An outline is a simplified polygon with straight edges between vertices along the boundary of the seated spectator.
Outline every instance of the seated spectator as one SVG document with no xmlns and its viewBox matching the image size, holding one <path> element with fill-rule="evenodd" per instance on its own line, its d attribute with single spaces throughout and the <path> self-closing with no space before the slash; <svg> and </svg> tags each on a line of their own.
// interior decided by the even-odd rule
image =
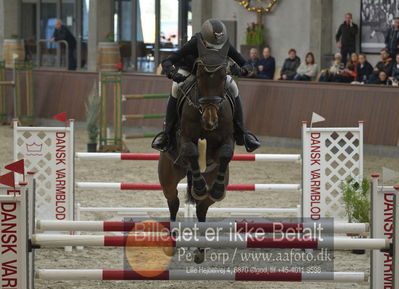
<svg viewBox="0 0 399 289">
<path fill-rule="evenodd" d="M 269 47 L 265 47 L 263 50 L 263 58 L 259 62 L 257 78 L 264 79 L 273 79 L 274 77 L 276 67 L 275 65 L 275 61 L 274 57 L 271 56 L 271 51 Z"/>
<path fill-rule="evenodd" d="M 281 80 L 293 80 L 297 72 L 298 67 L 299 67 L 301 62 L 299 57 L 297 57 L 297 53 L 295 49 L 290 49 L 288 53 L 289 57 L 285 60 L 281 71 Z"/>
<path fill-rule="evenodd" d="M 377 79 L 372 79 L 367 82 L 369 84 L 383 85 L 387 85 L 388 83 L 388 73 L 385 71 L 383 70 L 379 72 L 378 75 Z"/>
<path fill-rule="evenodd" d="M 396 57 L 396 63 L 393 65 L 390 80 L 394 82 L 398 82 L 399 80 L 399 54 L 397 54 Z"/>
<path fill-rule="evenodd" d="M 368 62 L 366 57 L 364 54 L 360 54 L 359 57 L 359 62 L 357 66 L 357 72 L 356 81 L 361 83 L 365 83 L 369 80 L 370 76 L 373 72 L 373 68 L 371 64 Z"/>
<path fill-rule="evenodd" d="M 314 54 L 310 52 L 306 55 L 305 62 L 300 65 L 297 70 L 297 74 L 295 75 L 294 80 L 299 81 L 310 81 L 316 77 L 318 68 L 316 63 L 315 65 L 315 61 Z"/>
<path fill-rule="evenodd" d="M 391 75 L 394 63 L 390 55 L 389 51 L 385 48 L 380 51 L 381 59 L 374 68 L 373 74 L 370 76 L 370 80 L 375 82 L 376 81 L 378 80 L 379 76 L 379 72 L 384 71 L 389 75 Z"/>
<path fill-rule="evenodd" d="M 357 66 L 359 62 L 358 59 L 358 55 L 357 53 L 353 53 L 352 52 L 350 61 L 348 61 L 345 68 L 341 72 L 334 75 L 332 81 L 333 82 L 349 83 L 353 82 L 356 78 L 357 74 Z"/>
<path fill-rule="evenodd" d="M 258 57 L 258 49 L 256 48 L 251 48 L 250 51 L 249 55 L 249 59 L 247 60 L 247 64 L 249 64 L 253 66 L 254 67 L 253 71 L 246 76 L 246 77 L 251 78 L 257 77 L 256 76 L 258 72 L 257 68 L 258 68 L 260 61 L 260 60 Z"/>
<path fill-rule="evenodd" d="M 340 53 L 336 53 L 333 60 L 332 65 L 329 69 L 323 71 L 319 79 L 320 82 L 328 82 L 332 81 L 335 75 L 338 74 L 344 70 L 345 66 L 342 62 L 342 56 Z"/>
</svg>

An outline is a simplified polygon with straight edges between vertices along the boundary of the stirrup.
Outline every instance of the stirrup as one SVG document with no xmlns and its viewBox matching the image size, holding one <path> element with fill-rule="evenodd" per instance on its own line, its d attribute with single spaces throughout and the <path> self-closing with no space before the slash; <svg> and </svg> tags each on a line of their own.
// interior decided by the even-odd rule
<svg viewBox="0 0 399 289">
<path fill-rule="evenodd" d="M 162 147 L 156 146 L 155 143 L 158 139 L 164 137 L 168 138 L 168 136 L 165 136 L 165 132 L 159 132 L 154 138 L 151 144 L 151 146 L 152 148 L 161 152 L 167 152 L 169 149 L 169 141 L 167 140 L 165 145 Z"/>
</svg>

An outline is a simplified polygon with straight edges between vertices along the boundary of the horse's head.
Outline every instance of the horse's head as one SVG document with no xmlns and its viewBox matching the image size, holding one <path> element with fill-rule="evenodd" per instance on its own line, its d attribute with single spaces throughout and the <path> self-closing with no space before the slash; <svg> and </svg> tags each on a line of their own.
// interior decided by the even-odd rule
<svg viewBox="0 0 399 289">
<path fill-rule="evenodd" d="M 201 108 L 202 115 L 201 122 L 203 129 L 210 131 L 215 130 L 218 126 L 219 119 L 218 114 L 219 109 L 224 99 L 224 92 L 226 77 L 227 62 L 223 58 L 209 57 L 204 59 L 199 59 L 197 62 L 197 78 L 199 98 L 198 102 Z"/>
</svg>

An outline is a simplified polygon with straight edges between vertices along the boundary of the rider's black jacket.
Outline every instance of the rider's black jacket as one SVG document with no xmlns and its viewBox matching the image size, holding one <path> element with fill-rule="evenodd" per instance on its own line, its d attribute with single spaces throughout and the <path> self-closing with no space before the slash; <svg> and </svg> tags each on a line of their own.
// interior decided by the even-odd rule
<svg viewBox="0 0 399 289">
<path fill-rule="evenodd" d="M 193 72 L 194 64 L 195 61 L 199 56 L 197 44 L 198 38 L 195 34 L 182 48 L 168 56 L 165 60 L 162 61 L 162 67 L 166 74 L 173 69 L 174 65 L 177 69 L 181 68 L 191 72 Z M 228 56 L 234 61 L 241 67 L 245 65 L 246 61 L 236 49 L 231 45 L 230 46 L 228 52 Z"/>
</svg>

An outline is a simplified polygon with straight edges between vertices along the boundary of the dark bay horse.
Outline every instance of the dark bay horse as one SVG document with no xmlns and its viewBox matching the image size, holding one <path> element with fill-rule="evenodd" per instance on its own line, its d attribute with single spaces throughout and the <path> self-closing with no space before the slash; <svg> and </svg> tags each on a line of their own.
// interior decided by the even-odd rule
<svg viewBox="0 0 399 289">
<path fill-rule="evenodd" d="M 197 60 L 196 84 L 192 92 L 181 97 L 187 98 L 182 102 L 178 128 L 176 135 L 176 152 L 161 153 L 158 168 L 159 180 L 169 207 L 171 221 L 175 221 L 179 206 L 179 200 L 177 186 L 182 179 L 187 176 L 187 198 L 196 204 L 196 214 L 199 222 L 205 222 L 208 209 L 215 201 L 220 201 L 225 197 L 225 193 L 229 179 L 229 172 L 228 167 L 234 152 L 234 127 L 233 122 L 234 106 L 233 101 L 226 96 L 225 89 L 227 60 L 216 55 Z M 207 169 L 204 173 L 200 173 L 198 139 L 206 139 L 207 143 L 206 156 Z M 196 256 L 196 263 L 203 262 L 203 249 L 198 249 Z"/>
</svg>

